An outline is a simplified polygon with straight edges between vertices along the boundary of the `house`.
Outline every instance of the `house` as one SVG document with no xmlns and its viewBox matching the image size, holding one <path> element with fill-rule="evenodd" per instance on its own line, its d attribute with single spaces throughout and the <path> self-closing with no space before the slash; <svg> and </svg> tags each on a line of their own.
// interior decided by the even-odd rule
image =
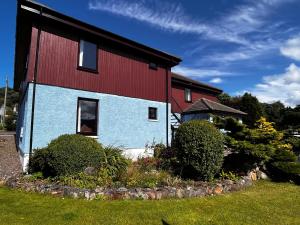
<svg viewBox="0 0 300 225">
<path fill-rule="evenodd" d="M 135 157 L 145 151 L 145 145 L 155 142 L 169 144 L 171 137 L 170 117 L 171 113 L 171 68 L 179 63 L 181 59 L 161 51 L 154 49 L 67 16 L 53 10 L 45 6 L 32 1 L 18 0 L 15 57 L 14 89 L 20 92 L 19 114 L 16 135 L 16 142 L 24 169 L 26 166 L 30 155 L 34 149 L 44 147 L 52 140 L 63 134 L 73 134 L 77 133 L 95 138 L 104 145 L 112 145 L 123 148 L 126 154 L 131 157 Z"/>
<path fill-rule="evenodd" d="M 182 122 L 197 119 L 212 121 L 214 116 L 219 116 L 223 117 L 228 116 L 233 117 L 241 121 L 242 117 L 246 115 L 246 113 L 224 105 L 219 102 L 217 96 L 223 92 L 222 90 L 212 86 L 189 78 L 180 74 L 172 73 L 172 86 L 171 109 L 172 114 L 171 117 L 171 127 L 174 134 L 175 131 Z"/>
<path fill-rule="evenodd" d="M 178 124 L 184 121 L 196 118 L 206 118 L 212 113 L 230 113 L 236 115 L 242 114 L 217 103 L 217 96 L 222 90 L 171 72 L 171 68 L 179 64 L 182 60 L 177 57 L 141 44 L 62 14 L 41 4 L 28 0 L 18 0 L 15 57 L 14 89 L 20 93 L 20 100 L 18 108 L 18 118 L 16 134 L 16 142 L 24 170 L 34 149 L 45 147 L 52 140 L 63 134 L 82 134 L 93 138 L 105 145 L 113 145 L 123 149 L 125 155 L 134 158 L 145 153 L 146 146 L 156 142 L 170 145 L 172 133 Z"/>
</svg>

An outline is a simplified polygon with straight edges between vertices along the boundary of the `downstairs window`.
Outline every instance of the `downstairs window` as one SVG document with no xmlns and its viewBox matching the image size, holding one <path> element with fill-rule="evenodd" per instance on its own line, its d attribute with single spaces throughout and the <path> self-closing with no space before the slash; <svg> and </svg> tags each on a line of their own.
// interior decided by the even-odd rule
<svg viewBox="0 0 300 225">
<path fill-rule="evenodd" d="M 91 135 L 96 136 L 97 134 L 98 120 L 98 100 L 92 99 L 78 98 L 77 120 L 77 133 L 85 135 Z"/>
</svg>

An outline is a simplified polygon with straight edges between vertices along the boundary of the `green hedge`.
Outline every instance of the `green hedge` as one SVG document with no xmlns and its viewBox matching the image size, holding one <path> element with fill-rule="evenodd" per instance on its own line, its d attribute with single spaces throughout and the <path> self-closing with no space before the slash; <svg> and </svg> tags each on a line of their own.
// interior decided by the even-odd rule
<svg viewBox="0 0 300 225">
<path fill-rule="evenodd" d="M 44 176 L 59 176 L 75 174 L 83 171 L 87 167 L 92 167 L 99 168 L 103 162 L 105 158 L 104 150 L 100 144 L 94 139 L 80 135 L 63 135 L 50 142 L 47 148 L 35 150 L 33 155 L 30 161 L 29 170 L 31 173 L 36 172 L 42 172 Z"/>
<path fill-rule="evenodd" d="M 222 164 L 224 151 L 224 140 L 223 136 L 217 128 L 216 128 L 210 123 L 206 121 L 195 120 L 193 121 L 185 122 L 180 126 L 176 132 L 174 143 L 175 154 L 180 166 L 181 166 L 182 172 L 181 174 L 183 177 L 192 178 L 203 180 L 211 180 L 215 174 L 219 172 Z"/>
</svg>

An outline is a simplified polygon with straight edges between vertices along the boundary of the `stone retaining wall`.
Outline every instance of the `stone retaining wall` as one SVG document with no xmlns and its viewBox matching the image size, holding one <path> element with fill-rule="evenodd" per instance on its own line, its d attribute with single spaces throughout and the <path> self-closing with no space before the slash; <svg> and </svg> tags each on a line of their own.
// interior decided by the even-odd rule
<svg viewBox="0 0 300 225">
<path fill-rule="evenodd" d="M 83 189 L 65 186 L 55 183 L 48 184 L 42 181 L 37 181 L 31 182 L 18 178 L 12 178 L 6 181 L 6 185 L 11 188 L 21 189 L 25 191 L 33 192 L 46 193 L 58 196 L 64 197 L 81 198 L 89 200 L 98 199 L 132 199 L 157 200 L 167 198 L 185 198 L 215 195 L 236 191 L 252 185 L 252 180 L 248 177 L 244 177 L 235 182 L 228 180 L 218 181 L 213 183 L 205 182 L 196 182 L 191 186 L 172 187 L 168 186 L 156 188 L 130 188 L 128 189 L 124 187 L 118 188 L 97 188 L 93 190 L 89 189 Z"/>
</svg>

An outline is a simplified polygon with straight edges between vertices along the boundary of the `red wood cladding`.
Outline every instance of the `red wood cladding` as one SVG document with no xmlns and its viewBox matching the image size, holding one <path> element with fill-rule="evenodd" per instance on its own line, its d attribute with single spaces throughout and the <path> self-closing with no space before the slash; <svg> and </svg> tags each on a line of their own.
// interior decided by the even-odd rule
<svg viewBox="0 0 300 225">
<path fill-rule="evenodd" d="M 149 64 L 144 62 L 113 53 L 107 50 L 102 49 L 100 44 L 98 51 L 98 73 L 91 73 L 77 69 L 78 57 L 78 41 L 74 40 L 44 31 L 42 31 L 40 39 L 40 49 L 39 53 L 37 83 L 64 87 L 111 94 L 164 102 L 166 101 L 166 77 L 168 73 L 169 96 L 171 93 L 171 74 L 169 70 L 160 67 L 156 70 L 149 69 Z M 37 29 L 33 27 L 32 34 L 32 41 L 30 53 L 30 58 L 27 81 L 33 80 L 35 54 L 35 50 Z"/>
<path fill-rule="evenodd" d="M 172 108 L 172 112 L 178 113 L 182 113 L 184 109 L 191 105 L 196 101 L 201 98 L 206 98 L 213 101 L 218 101 L 216 95 L 210 94 L 204 91 L 205 90 L 202 91 L 198 89 L 191 89 L 192 93 L 192 102 L 186 102 L 184 93 L 185 91 L 185 87 L 177 84 L 172 84 L 172 97 L 171 102 Z"/>
</svg>

